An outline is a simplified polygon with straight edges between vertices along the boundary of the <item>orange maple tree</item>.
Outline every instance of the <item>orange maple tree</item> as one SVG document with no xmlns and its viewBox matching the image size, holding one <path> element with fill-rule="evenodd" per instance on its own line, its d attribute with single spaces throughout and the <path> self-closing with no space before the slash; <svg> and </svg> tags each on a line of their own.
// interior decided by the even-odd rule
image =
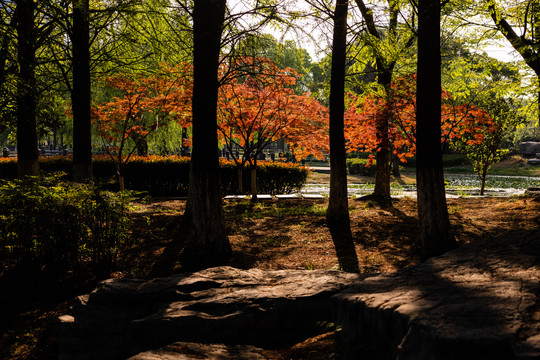
<svg viewBox="0 0 540 360">
<path fill-rule="evenodd" d="M 280 69 L 275 63 L 263 58 L 250 57 L 239 59 L 241 66 L 234 64 L 228 69 L 223 69 L 231 80 L 220 86 L 218 105 L 218 128 L 220 137 L 229 151 L 239 170 L 239 192 L 242 192 L 242 169 L 247 162 L 252 170 L 252 196 L 256 197 L 256 171 L 257 159 L 267 146 L 281 139 L 285 139 L 297 160 L 313 155 L 319 158 L 323 156 L 323 151 L 328 151 L 328 109 L 315 100 L 309 93 L 299 95 L 295 94 L 293 88 L 300 76 L 295 70 L 290 68 Z M 242 149 L 242 153 L 236 154 L 236 148 Z"/>
<path fill-rule="evenodd" d="M 348 94 L 348 105 L 345 115 L 345 132 L 349 151 L 364 151 L 371 152 L 378 151 L 376 132 L 377 116 L 389 116 L 384 112 L 389 112 L 390 118 L 389 136 L 393 155 L 403 162 L 416 153 L 416 74 L 410 74 L 396 79 L 391 86 L 390 96 L 385 98 L 376 94 L 369 94 L 362 96 Z M 461 103 L 455 100 L 449 92 L 442 90 L 441 131 L 441 146 L 454 139 L 467 138 L 470 145 L 483 142 L 485 132 L 492 132 L 496 130 L 497 124 L 487 112 L 471 103 Z M 370 154 L 367 166 L 371 166 L 374 160 L 374 156 Z"/>
<path fill-rule="evenodd" d="M 109 101 L 95 105 L 93 109 L 93 121 L 100 135 L 106 146 L 107 153 L 115 163 L 120 189 L 124 190 L 124 181 L 125 167 L 132 155 L 144 145 L 149 134 L 170 121 L 177 121 L 183 126 L 189 126 L 191 119 L 191 102 L 192 92 L 191 65 L 185 64 L 174 67 L 162 66 L 156 74 L 146 77 L 133 76 L 122 74 L 112 76 L 105 79 L 106 85 L 120 94 Z"/>
</svg>

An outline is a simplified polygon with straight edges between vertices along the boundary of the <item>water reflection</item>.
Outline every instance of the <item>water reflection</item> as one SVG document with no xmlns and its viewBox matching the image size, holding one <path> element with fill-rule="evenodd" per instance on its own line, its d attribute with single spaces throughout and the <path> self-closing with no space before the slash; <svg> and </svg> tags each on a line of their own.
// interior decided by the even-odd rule
<svg viewBox="0 0 540 360">
<path fill-rule="evenodd" d="M 486 182 L 485 196 L 509 197 L 510 196 L 523 195 L 528 187 L 540 187 L 540 178 L 536 177 L 487 175 Z M 479 178 L 475 175 L 467 174 L 445 174 L 447 197 L 479 196 L 480 182 Z M 391 189 L 391 195 L 394 197 L 416 197 L 416 185 L 406 185 L 392 184 Z M 371 194 L 374 189 L 374 184 L 348 184 L 348 196 L 355 197 Z M 316 194 L 329 195 L 329 185 L 325 184 L 306 184 L 300 193 L 305 194 Z"/>
</svg>

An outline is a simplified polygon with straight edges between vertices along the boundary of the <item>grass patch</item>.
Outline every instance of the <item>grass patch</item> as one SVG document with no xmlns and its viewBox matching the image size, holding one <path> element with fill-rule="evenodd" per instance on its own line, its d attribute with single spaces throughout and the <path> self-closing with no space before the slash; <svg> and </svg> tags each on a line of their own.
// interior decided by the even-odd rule
<svg viewBox="0 0 540 360">
<path fill-rule="evenodd" d="M 252 204 L 249 200 L 241 200 L 239 201 L 233 201 L 225 202 L 224 207 L 227 215 L 237 220 L 242 219 L 260 219 L 268 217 L 277 218 L 284 218 L 292 216 L 305 216 L 309 215 L 314 216 L 324 216 L 327 210 L 327 206 L 314 201 L 307 201 L 303 200 L 301 204 L 290 203 L 299 200 L 290 200 L 292 201 L 281 200 L 269 202 L 270 201 L 263 201 Z"/>
</svg>

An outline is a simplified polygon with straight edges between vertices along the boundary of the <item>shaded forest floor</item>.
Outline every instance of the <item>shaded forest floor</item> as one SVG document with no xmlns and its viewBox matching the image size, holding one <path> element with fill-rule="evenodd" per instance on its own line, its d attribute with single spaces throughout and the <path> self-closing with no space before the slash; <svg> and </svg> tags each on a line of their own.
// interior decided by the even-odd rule
<svg viewBox="0 0 540 360">
<path fill-rule="evenodd" d="M 224 203 L 229 237 L 234 253 L 229 265 L 241 268 L 280 269 L 337 269 L 337 260 L 325 219 L 327 200 L 299 200 L 272 200 L 251 204 L 246 201 L 228 201 Z M 74 297 L 92 291 L 97 280 L 84 271 L 74 276 L 50 276 L 46 273 L 24 277 L 0 276 L 0 359 L 56 359 L 58 348 L 58 316 L 67 313 Z M 129 241 L 121 246 L 117 267 L 108 275 L 119 278 L 127 277 L 148 278 L 168 275 L 181 271 L 182 264 L 177 262 L 177 255 L 182 249 L 185 233 L 180 220 L 186 202 L 179 200 L 164 200 L 135 204 L 132 214 L 133 222 Z M 417 233 L 416 199 L 394 199 L 394 207 L 382 209 L 371 201 L 350 200 L 351 223 L 362 273 L 390 272 L 420 262 L 411 249 Z M 537 229 L 540 225 L 540 200 L 532 198 L 517 197 L 513 198 L 461 198 L 448 200 L 452 228 L 460 244 L 496 237 L 510 230 Z M 269 359 L 329 359 L 333 350 L 333 341 L 331 333 L 310 339 L 292 348 L 268 352 Z"/>
</svg>

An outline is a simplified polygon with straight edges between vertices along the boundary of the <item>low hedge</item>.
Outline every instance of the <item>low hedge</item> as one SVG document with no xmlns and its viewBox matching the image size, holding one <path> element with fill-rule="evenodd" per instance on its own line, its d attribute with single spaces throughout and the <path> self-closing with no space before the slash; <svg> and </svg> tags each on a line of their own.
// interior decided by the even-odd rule
<svg viewBox="0 0 540 360">
<path fill-rule="evenodd" d="M 306 182 L 308 174 L 308 169 L 293 163 L 273 162 L 258 162 L 256 171 L 257 175 L 257 191 L 261 194 L 289 194 L 300 190 Z M 234 163 L 230 161 L 221 161 L 221 172 L 222 189 L 225 194 L 238 194 L 238 169 Z M 244 192 L 249 192 L 251 185 L 251 173 L 249 167 L 245 167 L 242 171 Z"/>
<path fill-rule="evenodd" d="M 137 191 L 145 191 L 154 196 L 186 196 L 188 191 L 190 159 L 173 156 L 149 156 L 145 157 L 135 156 L 127 164 L 125 174 L 125 188 Z M 288 193 L 299 191 L 306 181 L 308 173 L 306 168 L 292 163 L 272 162 L 263 162 L 258 162 L 257 171 L 257 184 L 258 192 L 271 194 Z M 111 189 L 116 188 L 116 168 L 111 159 L 105 156 L 96 156 L 93 160 L 93 170 L 94 176 L 98 182 L 104 183 L 106 188 Z M 65 179 L 71 179 L 72 162 L 70 157 L 55 156 L 40 158 L 40 169 L 45 173 L 62 172 L 66 173 Z M 230 194 L 237 193 L 237 168 L 233 161 L 221 160 L 221 173 L 222 189 L 224 194 Z M 9 180 L 16 179 L 16 160 L 3 158 L 0 161 L 0 178 Z M 243 170 L 244 182 L 244 189 L 250 190 L 250 174 L 249 167 Z"/>
<path fill-rule="evenodd" d="M 370 166 L 365 166 L 369 163 L 367 159 L 362 159 L 356 158 L 354 159 L 347 159 L 346 162 L 347 166 L 348 174 L 352 175 L 371 176 L 369 177 L 375 176 L 376 172 L 376 167 L 374 164 Z"/>
<path fill-rule="evenodd" d="M 453 167 L 471 165 L 470 161 L 465 154 L 443 154 L 443 167 Z M 407 163 L 403 165 L 408 168 L 416 168 L 416 156 L 407 159 Z"/>
</svg>

